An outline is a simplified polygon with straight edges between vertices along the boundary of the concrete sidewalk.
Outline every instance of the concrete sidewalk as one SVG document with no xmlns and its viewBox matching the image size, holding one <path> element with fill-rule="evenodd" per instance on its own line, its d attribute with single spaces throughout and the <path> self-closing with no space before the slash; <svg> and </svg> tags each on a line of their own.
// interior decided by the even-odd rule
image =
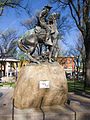
<svg viewBox="0 0 90 120">
<path fill-rule="evenodd" d="M 35 109 L 33 108 L 21 110 L 14 108 L 14 116 L 13 118 L 15 119 L 12 119 L 12 111 L 13 113 L 12 108 L 13 108 L 12 103 L 13 88 L 7 87 L 8 88 L 3 87 L 5 88 L 0 88 L 0 94 L 1 92 L 0 101 L 0 120 L 90 120 L 90 99 L 84 97 L 78 96 L 80 95 L 69 94 L 69 96 L 68 96 L 70 100 L 71 100 L 70 105 L 58 106 L 60 105 L 49 107 L 50 106 L 44 107 L 41 109 L 43 110 L 37 109 Z"/>
</svg>

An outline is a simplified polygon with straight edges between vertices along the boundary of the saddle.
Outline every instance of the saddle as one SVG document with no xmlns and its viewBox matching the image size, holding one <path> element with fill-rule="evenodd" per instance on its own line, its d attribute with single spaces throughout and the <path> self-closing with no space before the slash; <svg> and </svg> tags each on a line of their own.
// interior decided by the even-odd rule
<svg viewBox="0 0 90 120">
<path fill-rule="evenodd" d="M 51 45 L 53 45 L 51 39 L 51 38 L 47 40 L 49 41 L 45 41 L 46 37 L 46 30 L 40 27 L 41 26 L 36 26 L 34 30 L 34 31 L 36 35 L 39 39 L 39 41 L 40 39 L 42 43 L 42 41 L 46 43 L 45 44 L 53 46 Z M 55 33 L 55 31 L 54 33 L 52 30 L 51 35 Z"/>
<path fill-rule="evenodd" d="M 36 26 L 34 29 L 34 31 L 38 39 L 42 41 L 43 40 L 47 37 L 46 36 L 46 30 L 40 27 L 41 26 Z M 45 41 L 43 41 L 43 42 L 44 42 Z"/>
<path fill-rule="evenodd" d="M 36 26 L 34 30 L 35 33 L 39 35 L 43 35 L 41 34 L 46 35 L 46 30 L 40 27 L 41 26 Z M 52 34 L 56 33 L 55 32 L 52 28 L 51 33 Z M 49 27 L 50 27 L 50 26 L 49 25 Z"/>
</svg>

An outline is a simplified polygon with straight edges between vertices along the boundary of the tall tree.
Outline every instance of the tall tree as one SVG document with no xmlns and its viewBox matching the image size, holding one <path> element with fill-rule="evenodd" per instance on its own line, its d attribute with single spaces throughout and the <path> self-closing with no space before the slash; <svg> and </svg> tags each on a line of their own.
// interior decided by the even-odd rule
<svg viewBox="0 0 90 120">
<path fill-rule="evenodd" d="M 82 34 L 84 41 L 85 49 L 86 57 L 85 62 L 86 60 L 86 67 L 85 65 L 86 75 L 85 73 L 86 85 L 89 86 L 90 86 L 90 0 L 73 0 L 75 1 L 71 0 L 52 0 L 50 1 L 57 2 L 61 5 L 63 6 L 63 4 L 66 8 L 66 5 L 69 9 L 72 17 L 77 27 L 80 31 Z"/>
</svg>

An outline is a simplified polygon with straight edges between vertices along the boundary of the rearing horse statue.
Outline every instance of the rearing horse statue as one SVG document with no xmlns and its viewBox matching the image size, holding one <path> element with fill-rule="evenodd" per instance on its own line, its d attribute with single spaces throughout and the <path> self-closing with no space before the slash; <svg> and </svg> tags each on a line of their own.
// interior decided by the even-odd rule
<svg viewBox="0 0 90 120">
<path fill-rule="evenodd" d="M 49 49 L 48 61 L 51 62 L 52 62 L 52 56 L 54 56 L 55 57 L 58 51 L 59 50 L 57 45 L 59 32 L 58 33 L 56 20 L 59 19 L 59 14 L 57 13 L 53 13 L 49 16 L 48 20 L 48 24 L 47 24 L 49 27 L 51 31 L 51 38 L 53 45 L 46 44 L 45 41 L 46 33 L 45 29 L 43 29 L 39 26 L 37 26 L 33 29 L 29 30 L 25 35 L 18 40 L 18 45 L 21 50 L 26 53 L 26 54 L 32 62 L 38 63 L 38 64 L 41 62 L 34 57 L 33 56 L 33 55 L 35 52 L 37 48 L 38 52 L 38 56 L 42 54 L 42 45 L 43 45 Z M 56 52 L 55 50 L 56 48 Z"/>
</svg>

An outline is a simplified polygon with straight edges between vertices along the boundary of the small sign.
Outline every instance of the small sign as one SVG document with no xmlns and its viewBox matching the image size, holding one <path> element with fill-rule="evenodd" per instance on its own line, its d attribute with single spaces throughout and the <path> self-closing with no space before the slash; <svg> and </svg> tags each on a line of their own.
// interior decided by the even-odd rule
<svg viewBox="0 0 90 120">
<path fill-rule="evenodd" d="M 39 82 L 39 88 L 50 88 L 50 83 L 49 85 L 50 81 L 44 80 L 43 80 Z"/>
</svg>

